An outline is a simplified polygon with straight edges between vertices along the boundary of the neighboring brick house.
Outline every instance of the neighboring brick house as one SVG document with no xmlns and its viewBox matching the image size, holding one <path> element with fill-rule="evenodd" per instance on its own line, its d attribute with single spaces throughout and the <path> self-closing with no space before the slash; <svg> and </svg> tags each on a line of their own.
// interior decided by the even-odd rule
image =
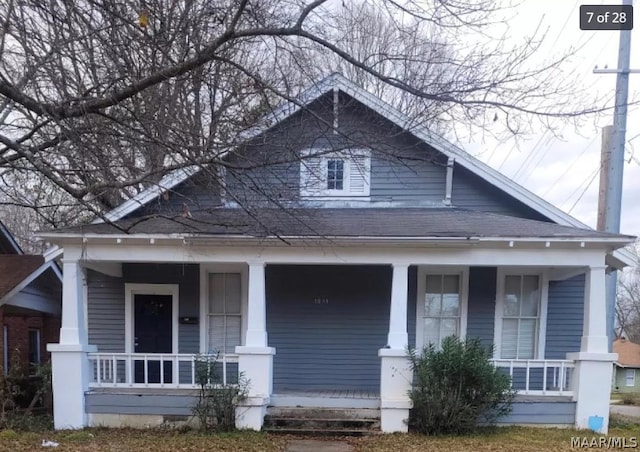
<svg viewBox="0 0 640 452">
<path fill-rule="evenodd" d="M 45 259 L 42 255 L 28 255 L 24 253 L 5 226 L 0 222 L 0 322 L 2 329 L 0 336 L 1 351 L 0 366 L 6 374 L 10 364 L 12 355 L 16 349 L 20 355 L 20 361 L 25 368 L 32 364 L 42 363 L 49 360 L 46 344 L 58 341 L 59 336 L 62 288 L 60 271 L 54 261 Z"/>
</svg>

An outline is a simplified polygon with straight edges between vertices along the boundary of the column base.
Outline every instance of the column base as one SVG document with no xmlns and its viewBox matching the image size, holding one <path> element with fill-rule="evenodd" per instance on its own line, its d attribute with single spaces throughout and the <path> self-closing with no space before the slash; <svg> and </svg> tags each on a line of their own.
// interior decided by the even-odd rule
<svg viewBox="0 0 640 452">
<path fill-rule="evenodd" d="M 404 433 L 408 432 L 409 411 L 412 406 L 411 401 L 404 400 L 394 401 L 386 400 L 381 402 L 381 407 L 380 411 L 381 417 L 381 431 L 384 433 Z"/>
<path fill-rule="evenodd" d="M 98 351 L 96 346 L 75 344 L 48 344 L 47 350 L 51 352 L 52 372 L 52 385 L 54 404 L 54 426 L 55 430 L 68 429 L 81 429 L 88 426 L 88 419 L 85 410 L 85 393 L 88 388 L 89 380 L 89 361 L 86 353 Z"/>
<path fill-rule="evenodd" d="M 380 349 L 378 354 L 381 360 L 381 430 L 386 433 L 401 432 L 408 432 L 408 425 L 409 411 L 412 405 L 409 395 L 412 385 L 413 375 L 407 355 L 405 350 L 397 349 L 388 349 Z"/>
<path fill-rule="evenodd" d="M 266 412 L 266 408 L 271 396 L 273 385 L 273 357 L 275 354 L 275 348 L 269 347 L 237 346 L 235 351 L 238 356 L 238 367 L 241 374 L 248 382 L 248 397 L 236 408 L 236 427 L 242 429 L 261 430 Z"/>
<path fill-rule="evenodd" d="M 603 434 L 608 433 L 610 398 L 613 364 L 617 358 L 617 354 L 606 353 L 577 352 L 579 353 L 567 353 L 567 359 L 576 361 L 572 376 L 573 398 L 576 402 L 576 413 L 575 426 L 579 429 L 588 429 Z"/>
</svg>

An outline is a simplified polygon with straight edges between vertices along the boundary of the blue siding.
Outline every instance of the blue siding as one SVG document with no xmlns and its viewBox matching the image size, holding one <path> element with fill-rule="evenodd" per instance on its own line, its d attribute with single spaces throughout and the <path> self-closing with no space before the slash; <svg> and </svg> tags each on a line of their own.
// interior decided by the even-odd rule
<svg viewBox="0 0 640 452">
<path fill-rule="evenodd" d="M 299 200 L 299 188 L 300 151 L 312 147 L 341 150 L 348 148 L 372 148 L 370 200 L 402 204 L 442 206 L 445 196 L 446 158 L 443 154 L 364 106 L 342 92 L 340 96 L 339 122 L 340 134 L 334 134 L 331 128 L 333 121 L 332 95 L 326 95 L 307 108 L 291 116 L 250 142 L 229 154 L 226 181 L 228 191 L 226 200 L 250 206 L 279 205 L 283 202 Z M 457 207 L 541 220 L 546 218 L 459 165 L 454 170 L 452 204 Z M 154 213 L 179 213 L 186 202 L 192 212 L 208 209 L 221 203 L 219 186 L 211 174 L 203 173 L 176 187 L 167 194 L 168 199 L 157 199 L 130 216 Z"/>
<path fill-rule="evenodd" d="M 123 281 L 127 283 L 170 284 L 179 284 L 179 317 L 199 317 L 199 266 L 195 264 L 147 264 L 129 263 L 123 265 Z M 179 324 L 179 353 L 199 353 L 199 324 Z"/>
<path fill-rule="evenodd" d="M 182 416 L 191 416 L 193 413 L 193 407 L 197 401 L 197 397 L 189 393 L 177 394 L 165 394 L 159 393 L 155 394 L 128 392 L 125 393 L 89 392 L 85 394 L 85 412 L 93 414 L 124 414 L 147 415 Z"/>
<path fill-rule="evenodd" d="M 575 422 L 575 417 L 576 403 L 571 401 L 569 397 L 561 400 L 533 401 L 521 401 L 517 398 L 512 405 L 512 409 L 511 413 L 497 421 L 497 425 L 521 424 L 560 425 L 572 426 Z"/>
<path fill-rule="evenodd" d="M 267 328 L 270 345 L 276 348 L 274 360 L 274 391 L 285 389 L 355 389 L 379 391 L 380 363 L 377 351 L 387 343 L 391 284 L 391 267 L 385 266 L 270 266 L 266 267 L 267 313 Z M 316 298 L 329 300 L 327 304 L 315 304 Z"/>
<path fill-rule="evenodd" d="M 497 269 L 494 267 L 471 267 L 469 273 L 467 335 L 468 338 L 476 338 L 480 339 L 481 343 L 486 346 L 492 346 L 494 339 L 495 308 L 497 275 Z"/>
<path fill-rule="evenodd" d="M 511 197 L 473 173 L 459 165 L 455 165 L 454 170 L 452 193 L 452 205 L 457 207 L 466 208 L 471 210 L 494 213 L 543 221 L 549 221 L 548 219 L 523 203 Z"/>
<path fill-rule="evenodd" d="M 124 283 L 122 279 L 105 275 L 92 270 L 87 270 L 87 286 L 88 300 L 87 304 L 88 328 L 88 339 L 90 344 L 97 346 L 99 352 L 125 352 L 125 304 Z"/>
<path fill-rule="evenodd" d="M 144 206 L 128 215 L 126 218 L 133 218 L 153 214 L 175 215 L 182 213 L 184 204 L 192 212 L 214 208 L 222 204 L 220 183 L 216 180 L 216 176 L 208 170 L 204 170 L 199 173 L 188 180 L 157 197 Z"/>
<path fill-rule="evenodd" d="M 583 274 L 563 281 L 550 281 L 549 286 L 547 316 L 547 325 L 545 358 L 550 359 L 565 359 L 568 352 L 576 352 L 580 350 L 583 324 L 584 291 L 585 279 Z"/>
</svg>

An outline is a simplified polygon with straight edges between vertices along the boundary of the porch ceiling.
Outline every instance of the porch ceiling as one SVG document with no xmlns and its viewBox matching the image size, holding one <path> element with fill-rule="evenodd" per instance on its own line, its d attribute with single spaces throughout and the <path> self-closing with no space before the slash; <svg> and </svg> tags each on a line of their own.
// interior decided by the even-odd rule
<svg viewBox="0 0 640 452">
<path fill-rule="evenodd" d="M 278 237 L 337 237 L 352 238 L 365 237 L 388 238 L 453 238 L 457 239 L 474 238 L 530 238 L 556 240 L 579 240 L 626 243 L 633 240 L 632 236 L 605 233 L 546 222 L 454 208 L 380 208 L 262 209 L 250 212 L 237 208 L 220 208 L 195 213 L 189 218 L 182 217 L 152 216 L 119 221 L 111 224 L 93 224 L 63 229 L 41 234 L 45 237 L 84 235 L 166 234 L 202 237 L 242 236 L 255 238 Z"/>
</svg>

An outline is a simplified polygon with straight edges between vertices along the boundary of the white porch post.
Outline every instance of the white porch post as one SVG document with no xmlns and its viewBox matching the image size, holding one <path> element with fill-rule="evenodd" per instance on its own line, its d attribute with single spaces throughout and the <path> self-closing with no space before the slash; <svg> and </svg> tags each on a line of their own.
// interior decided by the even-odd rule
<svg viewBox="0 0 640 452">
<path fill-rule="evenodd" d="M 407 322 L 408 264 L 393 264 L 392 288 L 391 293 L 389 330 L 387 347 L 379 350 L 379 356 L 381 360 L 381 431 L 386 432 L 405 432 L 409 429 L 407 423 L 411 406 L 409 392 L 411 388 L 412 374 L 406 352 L 408 343 Z"/>
<path fill-rule="evenodd" d="M 239 372 L 249 381 L 248 396 L 236 410 L 236 424 L 238 428 L 258 430 L 262 428 L 264 418 L 272 391 L 273 373 L 273 356 L 276 350 L 268 345 L 266 324 L 265 262 L 249 262 L 247 328 L 244 346 L 238 346 L 235 350 L 239 360 Z"/>
<path fill-rule="evenodd" d="M 87 345 L 87 332 L 85 326 L 84 299 L 84 274 L 77 260 L 63 259 L 63 284 L 62 317 L 59 344 L 48 344 L 48 349 L 51 353 L 52 365 L 52 381 L 54 404 L 54 428 L 59 429 L 79 429 L 87 426 L 87 416 L 85 412 L 85 393 L 88 389 L 90 372 L 87 352 L 96 352 L 96 347 Z"/>
<path fill-rule="evenodd" d="M 577 428 L 589 429 L 606 434 L 608 430 L 610 393 L 613 364 L 618 354 L 608 353 L 608 340 L 606 334 L 605 267 L 590 266 L 586 272 L 585 279 L 584 311 L 583 318 L 583 333 L 580 352 L 567 354 L 567 359 L 575 360 L 575 366 L 572 378 L 572 384 L 576 406 L 576 419 L 575 424 Z"/>
</svg>

